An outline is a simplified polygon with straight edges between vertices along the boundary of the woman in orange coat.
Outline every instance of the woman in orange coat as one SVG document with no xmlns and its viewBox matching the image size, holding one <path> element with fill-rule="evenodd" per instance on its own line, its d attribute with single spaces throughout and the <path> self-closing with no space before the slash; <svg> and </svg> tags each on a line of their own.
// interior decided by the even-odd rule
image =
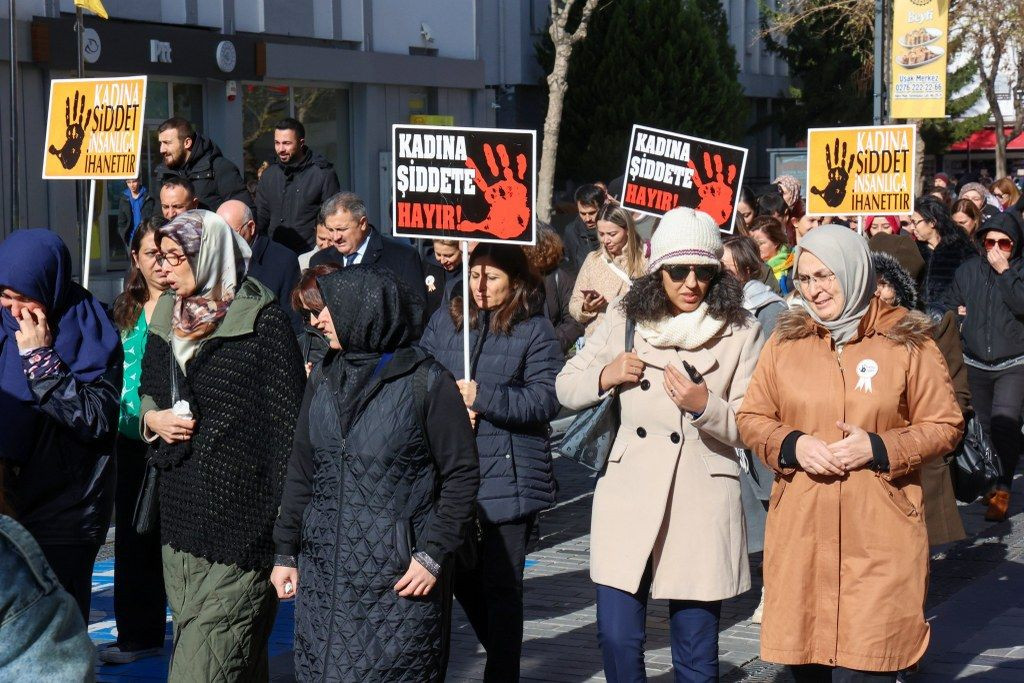
<svg viewBox="0 0 1024 683">
<path fill-rule="evenodd" d="M 896 672 L 918 662 L 928 646 L 929 632 L 923 613 L 928 574 L 928 539 L 922 516 L 921 463 L 954 450 L 962 433 L 963 421 L 943 358 L 931 338 L 931 322 L 924 315 L 888 305 L 874 297 L 876 279 L 866 241 L 840 226 L 824 226 L 808 234 L 797 248 L 795 278 L 802 306 L 780 316 L 773 336 L 763 351 L 737 419 L 742 438 L 776 474 L 767 518 L 764 571 L 766 599 L 761 636 L 761 657 L 768 661 L 792 665 L 796 680 L 896 680 Z"/>
</svg>

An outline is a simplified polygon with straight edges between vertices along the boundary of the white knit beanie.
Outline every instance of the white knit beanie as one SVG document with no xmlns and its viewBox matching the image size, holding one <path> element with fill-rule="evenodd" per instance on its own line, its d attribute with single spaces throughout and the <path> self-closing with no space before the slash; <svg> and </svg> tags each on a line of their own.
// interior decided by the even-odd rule
<svg viewBox="0 0 1024 683">
<path fill-rule="evenodd" d="M 664 265 L 680 264 L 695 265 L 720 265 L 724 250 L 718 226 L 708 214 L 688 208 L 678 207 L 664 214 L 650 242 L 651 251 L 647 273 L 653 273 Z"/>
</svg>

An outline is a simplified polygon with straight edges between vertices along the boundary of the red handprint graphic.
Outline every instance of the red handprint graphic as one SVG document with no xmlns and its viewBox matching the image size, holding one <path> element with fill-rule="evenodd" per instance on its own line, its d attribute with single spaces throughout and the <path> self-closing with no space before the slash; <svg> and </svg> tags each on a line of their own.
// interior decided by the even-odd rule
<svg viewBox="0 0 1024 683">
<path fill-rule="evenodd" d="M 464 232 L 482 231 L 504 240 L 520 236 L 527 227 L 530 217 L 527 187 L 522 181 L 525 176 L 527 163 L 526 154 L 520 153 L 516 158 L 516 174 L 512 171 L 510 159 L 505 145 L 499 144 L 495 146 L 501 165 L 500 171 L 490 144 L 484 143 L 483 150 L 491 175 L 499 180 L 489 187 L 479 168 L 472 158 L 466 158 L 466 166 L 476 171 L 474 179 L 490 209 L 484 220 L 480 222 L 464 220 L 458 223 L 457 230 Z"/>
<path fill-rule="evenodd" d="M 712 167 L 712 158 L 709 152 L 705 151 L 703 155 L 704 168 L 706 180 L 702 181 L 698 170 L 692 159 L 688 161 L 688 165 L 694 172 L 692 177 L 701 200 L 696 210 L 706 213 L 720 226 L 726 223 L 732 214 L 733 210 L 733 190 L 731 186 L 735 179 L 737 171 L 735 164 L 729 164 L 727 171 L 727 179 L 723 173 L 723 161 L 721 155 L 715 154 L 713 158 L 714 164 L 714 173 Z"/>
</svg>

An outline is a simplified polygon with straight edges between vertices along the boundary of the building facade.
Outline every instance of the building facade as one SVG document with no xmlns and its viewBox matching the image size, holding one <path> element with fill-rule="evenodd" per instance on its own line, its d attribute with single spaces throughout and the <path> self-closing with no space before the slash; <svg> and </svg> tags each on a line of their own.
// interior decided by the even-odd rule
<svg viewBox="0 0 1024 683">
<path fill-rule="evenodd" d="M 284 116 L 294 116 L 306 125 L 308 146 L 333 161 L 343 188 L 350 188 L 366 199 L 371 223 L 387 228 L 390 126 L 420 115 L 440 115 L 455 125 L 494 126 L 493 92 L 485 87 L 484 64 L 477 53 L 477 0 L 152 0 L 103 0 L 110 20 L 86 15 L 85 77 L 148 74 L 142 168 L 143 180 L 151 186 L 151 172 L 160 162 L 155 128 L 169 116 L 185 116 L 252 180 L 261 164 L 273 160 L 273 125 Z M 75 77 L 77 64 L 73 0 L 18 0 L 15 20 L 19 85 L 17 98 L 20 132 L 15 160 L 19 173 L 20 226 L 48 226 L 58 231 L 73 251 L 82 249 L 76 217 L 76 182 L 40 180 L 50 79 Z M 117 198 L 124 188 L 123 181 L 98 182 L 96 229 L 91 247 L 93 289 L 106 301 L 118 290 L 128 256 L 116 233 Z M 0 66 L 0 137 L 9 138 L 7 15 L 0 13 L 0 54 L 5 61 Z M 9 145 L 0 154 L 1 238 L 11 230 Z"/>
</svg>

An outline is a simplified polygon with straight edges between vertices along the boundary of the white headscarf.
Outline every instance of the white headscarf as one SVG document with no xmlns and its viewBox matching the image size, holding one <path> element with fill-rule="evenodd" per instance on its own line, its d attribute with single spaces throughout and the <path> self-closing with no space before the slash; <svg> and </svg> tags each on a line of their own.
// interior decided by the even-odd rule
<svg viewBox="0 0 1024 683">
<path fill-rule="evenodd" d="M 838 349 L 854 338 L 862 319 L 867 312 L 877 287 L 876 276 L 867 241 L 850 229 L 836 225 L 825 225 L 809 232 L 796 247 L 794 256 L 793 275 L 795 282 L 801 254 L 806 251 L 820 259 L 825 266 L 835 274 L 837 282 L 845 298 L 842 310 L 837 318 L 826 321 L 821 319 L 811 303 L 800 297 L 798 301 L 816 322 L 829 330 Z"/>
</svg>

